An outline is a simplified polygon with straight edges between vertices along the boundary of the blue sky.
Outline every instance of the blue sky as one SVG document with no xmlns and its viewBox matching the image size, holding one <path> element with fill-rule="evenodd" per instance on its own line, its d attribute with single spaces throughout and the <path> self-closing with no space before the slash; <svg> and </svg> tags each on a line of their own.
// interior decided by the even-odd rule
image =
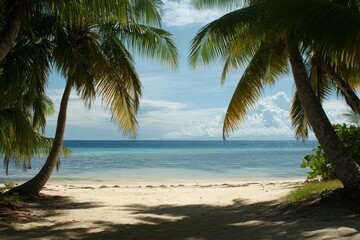
<svg viewBox="0 0 360 240">
<path fill-rule="evenodd" d="M 225 111 L 242 71 L 231 72 L 228 76 L 225 85 L 220 86 L 220 76 L 222 68 L 221 62 L 197 69 L 192 71 L 187 62 L 189 43 L 199 29 L 208 22 L 221 16 L 224 12 L 212 10 L 200 11 L 193 9 L 190 4 L 190 0 L 183 0 L 177 1 L 165 0 L 166 7 L 163 19 L 163 27 L 175 36 L 180 52 L 180 65 L 178 70 L 173 71 L 156 63 L 135 55 L 136 61 L 136 68 L 140 76 L 143 86 L 143 92 L 140 109 L 138 113 L 139 131 L 136 139 L 145 140 L 152 140 L 156 139 L 165 140 L 200 140 L 205 139 L 222 140 L 222 125 Z M 294 139 L 294 135 L 289 118 L 289 108 L 294 88 L 291 76 L 284 76 L 273 87 L 265 89 L 264 93 L 256 107 L 249 111 L 247 119 L 228 139 Z M 77 96 L 74 89 L 69 103 L 67 126 L 64 139 L 122 140 L 127 139 L 111 120 L 111 116 L 107 110 L 102 107 L 99 100 L 89 111 Z M 334 98 L 324 103 L 324 107 L 331 121 L 335 123 L 345 121 L 340 114 L 349 111 L 342 100 L 338 100 Z M 53 73 L 50 79 L 48 93 L 54 102 L 57 110 L 59 105 L 64 86 L 65 80 Z M 46 136 L 54 137 L 57 113 L 48 118 Z"/>
</svg>

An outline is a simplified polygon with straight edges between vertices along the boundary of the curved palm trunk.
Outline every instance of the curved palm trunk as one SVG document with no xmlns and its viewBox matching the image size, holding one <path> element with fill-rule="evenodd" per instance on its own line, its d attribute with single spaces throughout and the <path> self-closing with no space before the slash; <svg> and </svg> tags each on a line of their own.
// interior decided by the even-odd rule
<svg viewBox="0 0 360 240">
<path fill-rule="evenodd" d="M 68 80 L 63 94 L 60 106 L 57 122 L 57 126 L 55 136 L 52 147 L 49 154 L 47 159 L 44 165 L 36 176 L 31 179 L 23 184 L 11 190 L 11 192 L 15 192 L 20 193 L 26 195 L 37 195 L 42 189 L 48 181 L 52 173 L 58 162 L 60 155 L 60 151 L 62 147 L 63 139 L 65 130 L 66 120 L 66 115 L 68 103 L 71 91 L 72 85 L 70 80 Z"/>
<path fill-rule="evenodd" d="M 360 100 L 356 94 L 351 88 L 348 83 L 329 66 L 327 65 L 328 66 L 324 66 L 324 70 L 335 83 L 340 90 L 344 96 L 347 103 L 351 108 L 353 111 L 360 115 Z"/>
<path fill-rule="evenodd" d="M 13 6 L 8 6 L 8 8 L 6 14 L 6 23 L 4 28 L 0 35 L 0 61 L 2 61 L 5 57 L 12 49 L 15 43 L 17 37 L 20 31 L 20 30 L 25 14 L 22 8 L 19 3 L 13 3 Z"/>
<path fill-rule="evenodd" d="M 338 177 L 343 184 L 345 188 L 351 188 L 359 190 L 360 184 L 360 168 L 359 166 L 350 155 L 342 143 L 337 136 L 318 99 L 312 89 L 308 77 L 302 58 L 297 47 L 293 47 L 289 45 L 287 47 L 296 87 L 302 106 L 314 132 L 318 140 L 335 171 Z"/>
</svg>

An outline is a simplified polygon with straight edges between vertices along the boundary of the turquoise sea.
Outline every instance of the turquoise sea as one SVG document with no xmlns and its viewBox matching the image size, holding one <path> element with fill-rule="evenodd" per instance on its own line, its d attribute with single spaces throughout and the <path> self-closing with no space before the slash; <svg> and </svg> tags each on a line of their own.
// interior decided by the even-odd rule
<svg viewBox="0 0 360 240">
<path fill-rule="evenodd" d="M 148 180 L 215 180 L 220 179 L 235 180 L 258 180 L 305 179 L 307 170 L 299 167 L 301 159 L 307 154 L 311 153 L 313 148 L 318 145 L 316 141 L 308 141 L 304 143 L 300 141 L 140 141 L 65 141 L 64 145 L 72 150 L 72 156 L 68 158 L 61 158 L 61 167 L 59 171 L 53 173 L 52 180 L 82 180 L 86 181 L 133 180 L 139 181 Z M 25 172 L 12 166 L 9 171 L 9 175 L 5 176 L 5 170 L 0 173 L 0 182 L 22 181 L 30 178 L 36 174 L 45 160 L 44 158 L 34 158 L 30 168 Z"/>
</svg>

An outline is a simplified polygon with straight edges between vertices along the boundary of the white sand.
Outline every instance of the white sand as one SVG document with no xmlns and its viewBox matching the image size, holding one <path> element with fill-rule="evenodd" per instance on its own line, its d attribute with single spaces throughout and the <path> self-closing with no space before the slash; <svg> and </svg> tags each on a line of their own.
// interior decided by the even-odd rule
<svg viewBox="0 0 360 240">
<path fill-rule="evenodd" d="M 276 182 L 228 182 L 214 183 L 208 182 L 196 183 L 144 182 L 146 183 L 132 182 L 118 184 L 114 183 L 86 183 L 76 184 L 54 183 L 47 185 L 43 193 L 47 195 L 62 196 L 57 198 L 34 205 L 30 217 L 20 218 L 16 221 L 6 220 L 0 224 L 0 239 L 214 239 L 300 239 L 304 238 L 323 239 L 360 239 L 359 228 L 359 219 L 330 217 L 314 213 L 304 213 L 279 209 L 276 200 L 287 193 L 301 182 L 297 181 Z"/>
</svg>

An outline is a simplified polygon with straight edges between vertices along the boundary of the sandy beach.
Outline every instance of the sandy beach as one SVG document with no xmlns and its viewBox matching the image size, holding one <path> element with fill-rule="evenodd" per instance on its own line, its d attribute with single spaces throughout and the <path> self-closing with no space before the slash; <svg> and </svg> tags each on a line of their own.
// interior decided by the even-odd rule
<svg viewBox="0 0 360 240">
<path fill-rule="evenodd" d="M 31 207 L 19 211 L 18 216 L 11 218 L 2 217 L 0 224 L 0 239 L 181 239 L 197 240 L 238 239 L 360 239 L 360 221 L 359 216 L 341 210 L 321 208 L 301 208 L 285 206 L 279 203 L 278 199 L 302 182 L 294 181 L 219 182 L 203 182 L 199 183 L 181 182 L 177 183 L 169 182 L 123 182 L 119 185 L 115 182 L 70 184 L 66 183 L 54 183 L 48 184 L 42 193 L 52 197 L 31 203 Z"/>
</svg>

